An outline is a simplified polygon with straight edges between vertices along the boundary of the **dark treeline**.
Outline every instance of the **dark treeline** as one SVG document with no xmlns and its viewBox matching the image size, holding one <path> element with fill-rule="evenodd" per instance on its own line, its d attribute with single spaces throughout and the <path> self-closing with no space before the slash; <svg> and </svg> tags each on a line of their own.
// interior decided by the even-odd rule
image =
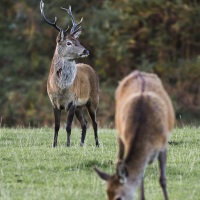
<svg viewBox="0 0 200 200">
<path fill-rule="evenodd" d="M 78 61 L 90 64 L 98 72 L 101 82 L 101 96 L 98 117 L 101 126 L 113 124 L 114 114 L 114 91 L 118 81 L 134 69 L 157 73 L 162 80 L 173 101 L 176 111 L 177 120 L 178 119 L 185 123 L 196 123 L 200 118 L 200 8 L 200 2 L 196 0 L 176 0 L 172 1 L 162 0 L 115 0 L 111 1 L 90 0 L 86 1 L 74 0 L 62 0 L 58 1 L 48 0 L 43 0 L 45 4 L 45 12 L 47 17 L 53 21 L 55 16 L 57 16 L 59 26 L 65 28 L 72 23 L 66 12 L 59 8 L 64 7 L 72 6 L 72 10 L 77 21 L 82 17 L 84 18 L 82 25 L 83 30 L 80 39 L 81 43 L 90 51 L 90 57 Z M 54 51 L 57 33 L 55 29 L 45 23 L 41 16 L 39 6 L 39 1 L 23 0 L 19 1 L 9 0 L 2 0 L 0 8 L 0 121 L 1 125 L 12 126 L 22 125 L 26 126 L 30 125 L 32 126 L 51 125 L 53 120 L 51 106 L 46 91 L 46 83 L 51 62 Z"/>
</svg>

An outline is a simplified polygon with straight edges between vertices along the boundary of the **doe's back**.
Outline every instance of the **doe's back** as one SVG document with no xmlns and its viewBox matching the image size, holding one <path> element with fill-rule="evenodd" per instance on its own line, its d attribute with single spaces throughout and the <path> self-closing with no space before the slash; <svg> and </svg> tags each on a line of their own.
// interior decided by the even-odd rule
<svg viewBox="0 0 200 200">
<path fill-rule="evenodd" d="M 135 139 L 135 134 L 138 134 L 139 146 L 147 147 L 149 143 L 149 145 L 154 146 L 155 150 L 164 147 L 167 143 L 167 139 L 171 130 L 173 129 L 174 123 L 174 112 L 172 104 L 170 99 L 164 88 L 160 79 L 154 74 L 136 71 L 135 71 L 129 75 L 122 80 L 119 85 L 116 92 L 116 110 L 115 119 L 116 125 L 118 132 L 118 136 L 123 142 L 125 146 L 126 155 L 129 154 L 132 147 L 132 144 Z"/>
</svg>

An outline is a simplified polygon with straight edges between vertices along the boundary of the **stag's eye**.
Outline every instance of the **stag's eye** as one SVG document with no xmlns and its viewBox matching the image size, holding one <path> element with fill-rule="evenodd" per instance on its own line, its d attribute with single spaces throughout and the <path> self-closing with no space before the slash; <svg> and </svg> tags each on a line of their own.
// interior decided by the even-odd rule
<svg viewBox="0 0 200 200">
<path fill-rule="evenodd" d="M 73 44 L 71 42 L 67 42 L 67 46 L 71 46 Z"/>
<path fill-rule="evenodd" d="M 114 200 L 122 200 L 122 198 L 120 197 L 118 197 Z"/>
</svg>

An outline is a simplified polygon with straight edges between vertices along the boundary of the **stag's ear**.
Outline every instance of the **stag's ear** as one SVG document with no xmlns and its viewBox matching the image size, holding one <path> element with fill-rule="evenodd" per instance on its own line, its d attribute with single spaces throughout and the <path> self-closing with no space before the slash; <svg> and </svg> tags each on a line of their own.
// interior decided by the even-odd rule
<svg viewBox="0 0 200 200">
<path fill-rule="evenodd" d="M 98 169 L 99 168 L 94 167 L 94 169 L 101 179 L 105 180 L 106 182 L 111 176 L 109 174 L 105 173 Z"/>
<path fill-rule="evenodd" d="M 63 30 L 61 29 L 57 37 L 56 41 L 57 43 L 62 42 L 64 41 L 64 37 L 65 35 Z"/>
<path fill-rule="evenodd" d="M 118 176 L 119 181 L 121 184 L 125 184 L 127 182 L 128 172 L 126 165 L 123 161 L 120 161 L 117 165 L 116 169 L 117 173 L 117 178 Z"/>
<path fill-rule="evenodd" d="M 77 39 L 77 37 L 78 39 L 82 31 L 80 28 L 77 32 L 73 33 L 73 37 Z"/>
</svg>

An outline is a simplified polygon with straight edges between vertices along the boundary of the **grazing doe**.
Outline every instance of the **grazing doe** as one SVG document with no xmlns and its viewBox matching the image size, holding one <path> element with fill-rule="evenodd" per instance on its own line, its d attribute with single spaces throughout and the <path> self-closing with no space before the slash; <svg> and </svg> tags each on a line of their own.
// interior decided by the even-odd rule
<svg viewBox="0 0 200 200">
<path fill-rule="evenodd" d="M 75 114 L 81 125 L 82 133 L 80 145 L 83 146 L 86 134 L 87 122 L 85 118 L 82 110 L 85 105 L 91 118 L 93 124 L 96 146 L 99 146 L 97 131 L 96 112 L 99 100 L 99 81 L 98 76 L 94 70 L 89 65 L 83 64 L 76 64 L 74 59 L 79 58 L 86 57 L 89 55 L 89 51 L 83 47 L 77 39 L 81 33 L 81 28 L 80 24 L 82 20 L 77 24 L 76 24 L 73 16 L 71 11 L 71 7 L 69 5 L 69 9 L 61 8 L 68 13 L 71 18 L 72 24 L 73 25 L 69 34 L 67 34 L 68 29 L 64 30 L 57 25 L 57 18 L 55 18 L 55 22 L 51 22 L 45 17 L 44 12 L 44 4 L 42 0 L 41 0 L 40 7 L 41 13 L 45 21 L 59 31 L 56 42 L 57 43 L 51 66 L 47 83 L 47 91 L 50 99 L 53 106 L 54 115 L 55 119 L 55 128 L 53 146 L 54 147 L 58 146 L 57 145 L 58 132 L 60 127 L 60 120 L 61 110 L 68 110 L 68 116 L 66 129 L 67 133 L 67 146 L 70 146 L 71 127 L 74 115 Z"/>
<path fill-rule="evenodd" d="M 147 165 L 152 162 L 158 157 L 160 173 L 160 183 L 164 194 L 165 200 L 168 200 L 168 196 L 166 186 L 166 177 L 165 173 L 166 167 L 166 156 L 167 142 L 174 125 L 174 112 L 172 104 L 159 78 L 154 74 L 136 71 L 133 72 L 122 80 L 116 92 L 116 112 L 115 117 L 118 134 L 118 149 L 117 158 L 116 173 L 112 176 L 105 173 L 96 168 L 94 169 L 102 179 L 107 181 L 107 194 L 109 200 L 133 200 L 136 188 L 140 185 L 141 191 L 140 199 L 143 200 L 145 199 L 144 195 L 143 176 Z"/>
</svg>

